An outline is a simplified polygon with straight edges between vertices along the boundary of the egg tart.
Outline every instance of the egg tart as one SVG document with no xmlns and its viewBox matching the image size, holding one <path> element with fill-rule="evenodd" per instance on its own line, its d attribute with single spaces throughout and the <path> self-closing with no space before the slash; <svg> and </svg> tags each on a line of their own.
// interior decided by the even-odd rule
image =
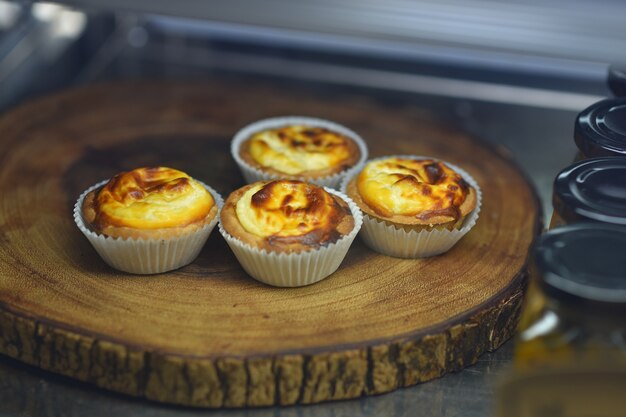
<svg viewBox="0 0 626 417">
<path fill-rule="evenodd" d="M 354 132 L 338 124 L 320 119 L 299 117 L 283 117 L 263 120 L 252 124 L 237 132 L 232 142 L 231 151 L 247 182 L 274 179 L 295 179 L 315 183 L 323 186 L 338 187 L 342 179 L 349 170 L 361 165 L 367 159 L 367 148 L 363 140 Z"/>
<path fill-rule="evenodd" d="M 220 231 L 248 274 L 261 281 L 275 286 L 294 286 L 307 285 L 325 278 L 337 269 L 361 226 L 362 216 L 355 204 L 341 192 L 296 180 L 271 180 L 252 183 L 236 190 L 228 196 L 220 214 Z"/>
<path fill-rule="evenodd" d="M 475 224 L 481 204 L 481 192 L 475 180 L 466 172 L 450 164 L 431 158 L 411 156 L 391 156 L 372 160 L 365 164 L 363 169 L 347 178 L 342 185 L 342 189 L 359 207 L 364 213 L 364 225 L 362 235 L 368 245 L 379 252 L 393 256 L 408 258 L 431 256 L 447 251 Z"/>
<path fill-rule="evenodd" d="M 216 191 L 179 170 L 163 167 L 149 167 L 120 173 L 91 187 L 81 195 L 74 208 L 74 218 L 79 228 L 87 237 L 104 260 L 116 269 L 133 273 L 156 273 L 174 269 L 189 263 L 196 257 L 217 222 L 222 200 Z"/>
</svg>

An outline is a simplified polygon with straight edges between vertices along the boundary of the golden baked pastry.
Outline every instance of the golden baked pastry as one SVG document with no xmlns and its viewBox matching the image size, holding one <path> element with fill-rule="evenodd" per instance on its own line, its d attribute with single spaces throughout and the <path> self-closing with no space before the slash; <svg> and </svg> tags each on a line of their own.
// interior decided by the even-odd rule
<svg viewBox="0 0 626 417">
<path fill-rule="evenodd" d="M 140 168 L 118 174 L 113 177 L 102 187 L 87 194 L 83 203 L 82 212 L 85 222 L 93 231 L 110 237 L 133 238 L 152 238 L 175 237 L 196 231 L 212 221 L 217 214 L 218 209 L 213 197 L 202 184 L 190 177 L 185 173 L 171 168 L 161 167 Z"/>
<path fill-rule="evenodd" d="M 362 171 L 348 183 L 346 193 L 366 214 L 406 228 L 419 229 L 426 227 L 444 227 L 450 229 L 458 227 L 462 224 L 463 220 L 476 206 L 476 191 L 456 172 L 442 162 L 431 159 L 418 160 L 399 157 L 391 157 L 372 161 L 364 166 Z"/>
<path fill-rule="evenodd" d="M 264 182 L 257 182 L 243 187 L 230 194 L 223 207 L 221 214 L 222 227 L 232 236 L 254 247 L 273 252 L 298 252 L 314 249 L 335 242 L 343 236 L 351 232 L 355 224 L 354 219 L 347 203 L 340 198 L 315 185 L 295 180 L 275 180 Z"/>
<path fill-rule="evenodd" d="M 337 132 L 321 127 L 301 125 L 289 125 L 282 127 L 264 130 L 256 133 L 242 143 L 239 152 L 242 159 L 250 165 L 266 172 L 280 176 L 314 178 L 329 176 L 345 170 L 357 164 L 361 156 L 360 149 L 353 139 Z"/>
</svg>

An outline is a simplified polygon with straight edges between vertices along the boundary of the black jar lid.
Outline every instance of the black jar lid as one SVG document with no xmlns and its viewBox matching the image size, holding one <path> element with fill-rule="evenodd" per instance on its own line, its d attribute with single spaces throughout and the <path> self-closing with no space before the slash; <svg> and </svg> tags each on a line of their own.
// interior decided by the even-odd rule
<svg viewBox="0 0 626 417">
<path fill-rule="evenodd" d="M 600 101 L 596 103 L 584 110 L 578 115 L 575 126 L 575 141 L 580 151 L 588 158 L 604 156 L 626 156 L 626 98 L 615 98 Z"/>
<path fill-rule="evenodd" d="M 565 222 L 594 221 L 626 226 L 626 158 L 620 157 L 605 157 L 600 158 L 584 160 L 574 164 L 561 171 L 555 179 L 553 191 L 553 201 L 554 209 Z"/>
<path fill-rule="evenodd" d="M 626 305 L 626 228 L 618 226 L 593 223 L 580 223 L 553 229 L 540 237 L 534 247 L 534 257 L 535 263 L 542 276 L 540 283 L 546 293 L 561 300 L 606 304 L 623 309 Z"/>
</svg>

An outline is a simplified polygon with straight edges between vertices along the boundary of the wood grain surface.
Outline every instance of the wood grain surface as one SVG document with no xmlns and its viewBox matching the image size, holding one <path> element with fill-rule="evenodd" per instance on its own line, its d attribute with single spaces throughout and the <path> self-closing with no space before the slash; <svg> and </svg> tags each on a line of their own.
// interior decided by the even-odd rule
<svg viewBox="0 0 626 417">
<path fill-rule="evenodd" d="M 360 96 L 322 96 L 302 91 L 281 91 L 269 85 L 235 82 L 173 84 L 156 83 L 110 84 L 77 89 L 28 103 L 2 116 L 0 124 L 0 353 L 39 367 L 112 390 L 163 402 L 208 407 L 234 407 L 303 404 L 377 394 L 426 381 L 474 363 L 483 352 L 494 349 L 511 336 L 517 321 L 525 280 L 526 256 L 540 226 L 537 198 L 522 173 L 501 153 L 461 133 L 438 126 L 426 111 L 411 107 L 391 107 Z M 268 287 L 245 275 L 219 233 L 214 232 L 196 261 L 180 270 L 153 276 L 131 276 L 106 267 L 73 222 L 70 209 L 83 189 L 120 171 L 146 165 L 165 165 L 180 169 L 218 189 L 224 196 L 244 182 L 229 154 L 229 141 L 237 129 L 260 118 L 293 114 L 328 118 L 354 129 L 366 139 L 372 155 L 413 154 L 439 157 L 464 168 L 481 184 L 484 202 L 477 226 L 446 255 L 422 260 L 397 260 L 371 252 L 357 239 L 337 273 L 316 285 L 293 289 Z"/>
</svg>

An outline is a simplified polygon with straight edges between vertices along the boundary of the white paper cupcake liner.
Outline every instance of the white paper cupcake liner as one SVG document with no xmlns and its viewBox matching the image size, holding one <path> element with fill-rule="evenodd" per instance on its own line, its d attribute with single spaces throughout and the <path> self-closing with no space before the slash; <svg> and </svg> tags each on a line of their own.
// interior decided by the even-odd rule
<svg viewBox="0 0 626 417">
<path fill-rule="evenodd" d="M 239 167 L 247 183 L 283 178 L 295 179 L 316 184 L 322 186 L 338 189 L 343 178 L 354 169 L 361 169 L 368 156 L 368 150 L 364 141 L 358 134 L 342 125 L 322 119 L 308 117 L 292 116 L 265 119 L 255 122 L 243 128 L 236 133 L 231 143 L 231 154 Z M 341 172 L 324 177 L 316 178 L 298 177 L 300 176 L 280 175 L 266 172 L 256 167 L 252 166 L 242 159 L 240 155 L 240 146 L 255 133 L 264 130 L 277 128 L 288 125 L 303 125 L 326 128 L 346 136 L 354 140 L 358 147 L 360 152 L 360 157 L 357 163 L 352 167 Z"/>
<path fill-rule="evenodd" d="M 363 218 L 360 210 L 352 200 L 345 195 L 329 188 L 325 188 L 326 191 L 335 195 L 347 202 L 355 223 L 352 231 L 335 242 L 317 249 L 295 253 L 276 253 L 255 248 L 230 235 L 223 227 L 220 221 L 219 230 L 245 271 L 252 277 L 259 281 L 273 286 L 284 287 L 295 287 L 313 284 L 327 277 L 337 270 L 360 229 L 362 224 Z"/>
<path fill-rule="evenodd" d="M 223 199 L 214 189 L 199 181 L 212 195 L 217 206 L 218 213 L 211 222 L 197 231 L 174 238 L 154 239 L 131 239 L 115 238 L 96 233 L 88 228 L 82 216 L 82 209 L 83 201 L 88 193 L 106 184 L 109 180 L 104 180 L 94 185 L 81 194 L 74 207 L 74 219 L 78 227 L 87 238 L 98 253 L 107 264 L 118 270 L 135 274 L 156 274 L 176 269 L 191 263 L 198 255 L 218 221 L 219 213 L 223 204 Z"/>
<path fill-rule="evenodd" d="M 476 191 L 476 207 L 464 220 L 463 224 L 459 229 L 449 230 L 445 229 L 441 230 L 435 229 L 416 231 L 412 230 L 408 232 L 401 228 L 387 223 L 364 213 L 363 224 L 360 236 L 368 247 L 375 251 L 388 256 L 403 258 L 423 258 L 437 255 L 447 252 L 477 223 L 482 202 L 482 192 L 475 179 L 464 170 L 443 160 L 422 156 L 400 155 L 391 155 L 373 159 L 367 162 L 396 157 L 419 160 L 426 159 L 434 159 L 442 162 L 461 175 Z M 360 173 L 360 171 L 353 171 L 342 181 L 341 189 L 345 194 L 348 184 L 352 178 Z"/>
</svg>

